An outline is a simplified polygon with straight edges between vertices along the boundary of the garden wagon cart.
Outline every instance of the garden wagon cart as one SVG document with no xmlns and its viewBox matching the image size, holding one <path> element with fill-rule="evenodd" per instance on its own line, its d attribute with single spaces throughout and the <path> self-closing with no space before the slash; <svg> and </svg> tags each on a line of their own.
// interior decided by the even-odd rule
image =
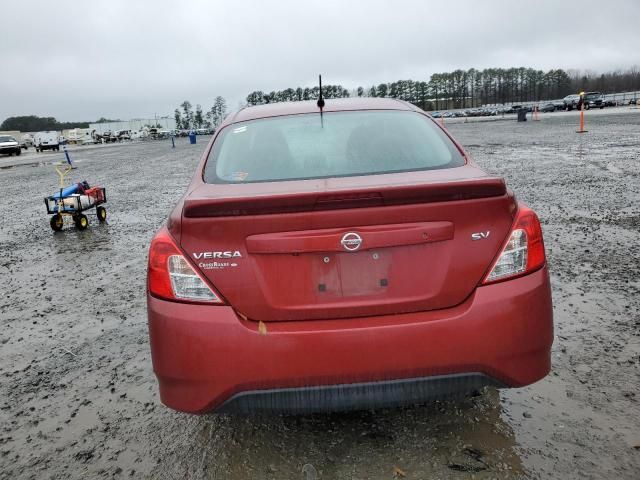
<svg viewBox="0 0 640 480">
<path fill-rule="evenodd" d="M 65 188 L 64 185 L 64 178 L 72 169 L 71 165 L 66 165 L 63 169 L 61 164 L 57 164 L 55 168 L 60 180 L 60 187 L 59 192 L 44 199 L 48 214 L 52 216 L 50 222 L 51 228 L 55 231 L 60 231 L 64 225 L 64 217 L 71 217 L 79 230 L 83 230 L 87 228 L 89 224 L 87 215 L 83 212 L 95 208 L 96 212 L 95 214 L 100 222 L 106 221 L 107 215 L 106 209 L 103 205 L 106 201 L 106 189 L 102 187 L 91 187 L 85 182 L 74 184 Z"/>
</svg>

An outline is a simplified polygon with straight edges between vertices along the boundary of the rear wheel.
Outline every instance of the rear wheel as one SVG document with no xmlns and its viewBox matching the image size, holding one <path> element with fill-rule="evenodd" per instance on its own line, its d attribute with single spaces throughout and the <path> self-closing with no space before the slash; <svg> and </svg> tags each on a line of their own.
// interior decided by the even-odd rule
<svg viewBox="0 0 640 480">
<path fill-rule="evenodd" d="M 106 221 L 107 216 L 107 212 L 105 208 L 101 206 L 97 206 L 99 207 L 96 207 L 96 211 L 97 217 L 100 222 L 102 222 Z"/>
<path fill-rule="evenodd" d="M 22 149 L 18 148 L 15 153 L 16 153 L 16 157 L 17 156 L 21 155 L 21 150 Z"/>
<path fill-rule="evenodd" d="M 80 214 L 74 217 L 74 221 L 76 226 L 79 230 L 85 230 L 88 226 L 88 220 L 87 216 L 83 214 Z"/>
<path fill-rule="evenodd" d="M 50 224 L 52 230 L 56 231 L 60 231 L 63 227 L 64 222 L 63 219 L 62 215 L 58 213 L 59 214 L 55 214 L 51 217 Z"/>
</svg>

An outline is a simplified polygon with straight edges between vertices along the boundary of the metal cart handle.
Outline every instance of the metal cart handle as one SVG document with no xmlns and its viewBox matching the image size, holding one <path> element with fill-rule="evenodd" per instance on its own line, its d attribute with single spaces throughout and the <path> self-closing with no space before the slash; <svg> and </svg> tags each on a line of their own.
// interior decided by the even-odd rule
<svg viewBox="0 0 640 480">
<path fill-rule="evenodd" d="M 64 179 L 67 174 L 72 170 L 72 166 L 67 164 L 65 168 L 60 170 L 60 166 L 63 164 L 59 164 L 55 166 L 55 169 L 59 176 L 60 180 L 60 189 L 64 188 Z"/>
</svg>

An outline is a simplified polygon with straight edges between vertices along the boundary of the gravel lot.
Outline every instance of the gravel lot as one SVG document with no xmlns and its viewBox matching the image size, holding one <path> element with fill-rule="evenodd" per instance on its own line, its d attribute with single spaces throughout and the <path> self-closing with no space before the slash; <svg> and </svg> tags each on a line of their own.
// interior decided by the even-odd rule
<svg viewBox="0 0 640 480">
<path fill-rule="evenodd" d="M 493 390 L 469 399 L 387 411 L 293 417 L 199 417 L 176 413 L 160 405 L 150 360 L 145 312 L 145 277 L 147 244 L 186 185 L 208 137 L 199 137 L 195 147 L 180 138 L 174 150 L 167 141 L 82 148 L 71 153 L 78 166 L 73 178 L 108 187 L 108 225 L 98 225 L 94 217 L 88 230 L 81 232 L 71 228 L 52 234 L 41 197 L 54 192 L 58 181 L 52 165 L 25 165 L 0 170 L 0 278 L 0 479 L 33 478 L 165 478 L 304 479 L 324 479 L 551 478 L 638 479 L 640 461 L 640 109 L 621 108 L 588 113 L 587 134 L 576 134 L 577 113 L 541 115 L 542 121 L 518 124 L 514 119 L 450 124 L 450 129 L 484 168 L 505 177 L 513 191 L 541 215 L 552 277 L 556 328 L 552 374 L 531 387 L 500 392 Z M 20 162 L 61 159 L 63 152 L 23 155 Z"/>
</svg>

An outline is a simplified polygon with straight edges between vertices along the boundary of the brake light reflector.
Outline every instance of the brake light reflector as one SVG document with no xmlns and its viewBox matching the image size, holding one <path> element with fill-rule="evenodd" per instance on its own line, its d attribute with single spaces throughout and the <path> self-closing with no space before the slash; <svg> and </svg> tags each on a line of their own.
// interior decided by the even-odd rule
<svg viewBox="0 0 640 480">
<path fill-rule="evenodd" d="M 171 300 L 213 303 L 223 303 L 220 296 L 210 288 L 207 284 L 193 268 L 179 250 L 166 230 L 162 229 L 152 241 L 149 253 L 148 274 L 148 287 L 151 294 L 157 297 Z"/>
<path fill-rule="evenodd" d="M 546 261 L 541 227 L 537 215 L 529 208 L 520 205 L 520 207 L 508 240 L 483 282 L 485 284 L 527 274 L 540 268 Z"/>
</svg>

